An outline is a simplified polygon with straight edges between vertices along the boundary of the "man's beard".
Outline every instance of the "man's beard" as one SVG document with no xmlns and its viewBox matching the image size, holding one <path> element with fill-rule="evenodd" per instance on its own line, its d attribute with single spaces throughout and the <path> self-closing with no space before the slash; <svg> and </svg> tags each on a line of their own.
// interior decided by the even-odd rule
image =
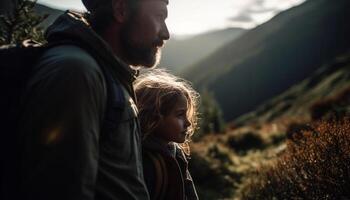
<svg viewBox="0 0 350 200">
<path fill-rule="evenodd" d="M 131 32 L 134 31 L 138 31 L 132 28 L 133 25 L 131 20 L 124 28 L 121 33 L 121 43 L 123 47 L 124 52 L 123 53 L 128 64 L 135 66 L 141 66 L 149 68 L 151 68 L 155 66 L 159 63 L 161 55 L 161 51 L 160 48 L 163 44 L 164 43 L 160 40 L 154 41 L 150 44 L 142 43 L 136 43 L 132 40 L 131 36 Z"/>
</svg>

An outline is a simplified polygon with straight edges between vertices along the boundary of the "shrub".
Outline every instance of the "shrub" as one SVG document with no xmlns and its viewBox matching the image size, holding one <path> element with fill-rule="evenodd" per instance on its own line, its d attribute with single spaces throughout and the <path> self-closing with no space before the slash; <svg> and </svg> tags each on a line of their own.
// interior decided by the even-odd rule
<svg viewBox="0 0 350 200">
<path fill-rule="evenodd" d="M 263 140 L 259 134 L 252 132 L 248 131 L 250 132 L 247 132 L 240 134 L 233 135 L 229 137 L 227 142 L 230 148 L 231 148 L 237 152 L 242 153 L 243 153 L 251 149 L 260 149 L 264 147 L 265 145 L 264 141 Z"/>
<path fill-rule="evenodd" d="M 243 199 L 350 199 L 350 193 L 350 119 L 346 118 L 336 122 L 317 122 L 312 125 L 312 131 L 308 130 L 302 131 L 303 135 L 297 141 L 289 140 L 287 143 L 287 149 L 283 155 L 272 165 L 262 170 L 255 178 L 250 180 L 250 184 L 242 190 Z"/>
<path fill-rule="evenodd" d="M 331 97 L 315 102 L 310 108 L 311 118 L 314 120 L 326 119 L 337 118 L 335 119 L 341 118 L 349 114 L 350 96 L 350 87 L 348 87 L 341 91 L 337 94 Z"/>
<path fill-rule="evenodd" d="M 36 0 L 18 0 L 15 5 L 16 5 L 15 9 L 14 9 L 13 13 L 6 15 L 0 15 L 0 45 L 20 43 L 24 40 L 31 39 L 36 41 L 43 42 L 44 40 L 43 33 L 43 29 L 37 26 L 49 15 L 45 15 L 41 16 L 34 11 L 34 7 L 36 3 Z"/>
<path fill-rule="evenodd" d="M 232 164 L 232 163 L 229 157 L 228 152 L 223 152 L 222 149 L 221 151 L 217 145 L 215 145 L 211 146 L 208 150 L 208 156 L 214 159 L 218 159 L 221 163 L 228 164 Z"/>
<path fill-rule="evenodd" d="M 196 135 L 197 138 L 194 138 L 195 140 L 200 138 L 199 137 L 209 133 L 219 133 L 223 132 L 225 127 L 221 109 L 220 107 L 216 101 L 214 95 L 206 90 L 205 90 L 201 92 L 201 97 L 200 114 L 201 112 L 200 128 L 199 130 L 201 134 Z"/>
<path fill-rule="evenodd" d="M 195 153 L 192 153 L 189 165 L 190 171 L 197 189 L 198 194 L 200 199 L 205 200 L 215 200 L 219 198 L 227 198 L 233 194 L 233 182 L 229 176 L 225 168 L 220 165 L 216 167 L 213 167 L 212 162 L 203 157 L 202 157 Z"/>
</svg>

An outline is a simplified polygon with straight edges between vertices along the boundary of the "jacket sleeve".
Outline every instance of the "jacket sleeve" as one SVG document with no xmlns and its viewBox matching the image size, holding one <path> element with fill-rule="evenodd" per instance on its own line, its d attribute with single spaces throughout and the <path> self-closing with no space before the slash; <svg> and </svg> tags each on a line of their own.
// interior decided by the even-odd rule
<svg viewBox="0 0 350 200">
<path fill-rule="evenodd" d="M 94 199 L 94 191 L 98 167 L 99 143 L 99 136 L 106 103 L 106 93 L 105 84 L 102 73 L 94 59 L 78 48 L 68 46 L 55 48 L 45 54 L 35 68 L 34 74 L 31 78 L 24 96 L 24 107 L 20 122 L 20 131 L 23 140 L 22 179 L 20 190 L 25 199 L 78 200 L 82 199 L 87 200 Z"/>
</svg>

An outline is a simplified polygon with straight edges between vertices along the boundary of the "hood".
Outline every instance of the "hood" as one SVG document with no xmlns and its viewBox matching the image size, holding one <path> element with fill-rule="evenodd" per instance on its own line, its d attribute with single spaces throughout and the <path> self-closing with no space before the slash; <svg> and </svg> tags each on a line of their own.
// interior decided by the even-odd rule
<svg viewBox="0 0 350 200">
<path fill-rule="evenodd" d="M 83 14 L 75 12 L 70 11 L 66 11 L 65 13 L 58 17 L 54 23 L 46 30 L 45 36 L 48 42 L 60 41 L 61 40 L 71 41 L 84 49 L 90 53 L 98 61 L 107 62 L 103 65 L 110 68 L 118 77 L 118 79 L 125 79 L 128 83 L 132 83 L 136 79 L 137 71 L 132 69 L 131 67 L 115 56 L 111 48 L 96 32 L 92 30 L 87 21 L 83 16 Z"/>
</svg>

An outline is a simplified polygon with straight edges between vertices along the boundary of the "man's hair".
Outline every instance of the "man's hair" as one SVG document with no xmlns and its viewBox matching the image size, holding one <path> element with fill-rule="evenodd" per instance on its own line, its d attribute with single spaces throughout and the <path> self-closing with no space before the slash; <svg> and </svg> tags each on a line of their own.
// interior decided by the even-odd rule
<svg viewBox="0 0 350 200">
<path fill-rule="evenodd" d="M 98 33 L 102 33 L 111 23 L 113 20 L 113 12 L 112 1 L 114 0 L 106 0 L 94 7 L 89 9 L 88 8 L 89 12 L 85 13 L 85 16 L 93 30 Z M 128 8 L 131 14 L 136 10 L 137 6 L 137 3 L 141 0 L 128 0 Z"/>
<path fill-rule="evenodd" d="M 152 69 L 138 77 L 134 85 L 137 99 L 137 106 L 139 110 L 140 122 L 144 140 L 148 135 L 152 134 L 162 118 L 170 113 L 174 108 L 176 104 L 183 95 L 186 99 L 187 103 L 187 116 L 191 124 L 188 128 L 185 144 L 189 142 L 194 132 L 197 127 L 199 94 L 195 91 L 187 81 L 166 72 L 166 71 L 158 69 Z"/>
<path fill-rule="evenodd" d="M 85 13 L 85 16 L 93 30 L 99 33 L 103 32 L 110 24 L 113 20 L 113 12 L 112 1 L 114 0 L 90 0 L 92 1 L 87 0 L 85 1 L 83 0 L 84 5 L 86 6 L 89 12 Z M 138 3 L 143 0 L 127 0 L 128 5 L 127 5 L 131 15 L 132 15 L 137 11 L 138 5 Z M 168 5 L 169 1 L 170 0 L 159 0 L 166 2 Z M 93 6 L 88 6 L 89 4 L 93 4 Z M 94 3 L 87 3 L 89 2 L 96 2 Z"/>
</svg>

